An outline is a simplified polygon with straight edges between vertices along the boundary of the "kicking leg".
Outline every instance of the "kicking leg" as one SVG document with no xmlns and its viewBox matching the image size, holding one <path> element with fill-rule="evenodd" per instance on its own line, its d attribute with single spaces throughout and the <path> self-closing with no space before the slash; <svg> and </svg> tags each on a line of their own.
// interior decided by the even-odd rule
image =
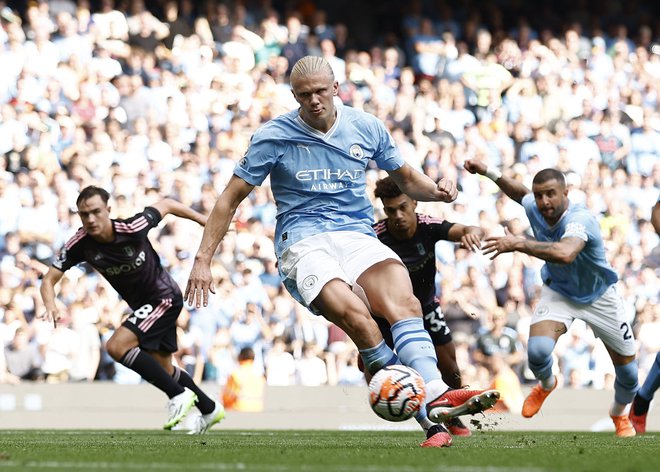
<svg viewBox="0 0 660 472">
<path fill-rule="evenodd" d="M 437 423 L 444 422 L 455 416 L 480 412 L 492 406 L 492 398 L 500 396 L 494 391 L 451 390 L 443 380 L 437 365 L 436 351 L 430 336 L 424 325 L 421 315 L 421 307 L 413 292 L 409 276 L 404 266 L 399 262 L 389 258 L 374 265 L 360 275 L 356 283 L 364 293 L 374 314 L 384 318 L 390 323 L 394 348 L 401 363 L 415 369 L 422 377 L 426 384 L 427 412 L 430 420 Z"/>
</svg>

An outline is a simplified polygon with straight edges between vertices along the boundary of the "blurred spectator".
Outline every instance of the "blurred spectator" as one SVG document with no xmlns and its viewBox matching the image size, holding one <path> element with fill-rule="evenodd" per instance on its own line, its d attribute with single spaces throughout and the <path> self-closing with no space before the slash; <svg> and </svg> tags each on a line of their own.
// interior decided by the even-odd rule
<svg viewBox="0 0 660 472">
<path fill-rule="evenodd" d="M 524 396 L 521 387 L 521 383 L 518 376 L 500 353 L 494 353 L 489 360 L 489 367 L 490 377 L 493 379 L 490 388 L 497 389 L 500 393 L 500 398 L 494 407 L 493 412 L 510 412 L 518 415 L 522 411 L 522 407 L 524 400 Z"/>
<path fill-rule="evenodd" d="M 226 384 L 228 376 L 233 372 L 236 366 L 236 353 L 231 343 L 231 339 L 227 328 L 221 328 L 215 333 L 215 337 L 207 355 L 207 360 L 205 365 L 204 378 L 207 380 L 214 381 L 222 385 Z"/>
<path fill-rule="evenodd" d="M 70 328 L 71 321 L 69 317 L 61 317 L 44 347 L 42 370 L 46 377 L 46 382 L 51 383 L 57 383 L 69 381 L 72 367 L 80 348 L 80 339 L 78 334 Z"/>
<path fill-rule="evenodd" d="M 605 113 L 601 122 L 599 132 L 591 138 L 596 142 L 601 155 L 601 161 L 611 169 L 614 170 L 621 166 L 629 152 L 629 148 L 622 138 L 618 136 L 614 133 L 613 122 L 613 118 L 611 113 Z"/>
<path fill-rule="evenodd" d="M 657 169 L 660 161 L 660 118 L 658 117 L 657 108 L 654 112 L 651 108 L 645 108 L 643 112 L 643 119 L 641 127 L 631 133 L 631 151 L 626 162 L 626 166 L 629 173 L 638 173 L 644 176 L 649 176 Z"/>
<path fill-rule="evenodd" d="M 296 361 L 296 368 L 297 384 L 305 386 L 318 386 L 326 384 L 328 380 L 328 376 L 326 363 L 319 356 L 319 347 L 311 343 L 307 343 L 302 346 L 302 357 Z"/>
<path fill-rule="evenodd" d="M 287 349 L 285 338 L 278 336 L 273 339 L 272 347 L 266 355 L 265 363 L 266 381 L 267 385 L 272 386 L 287 386 L 295 384 L 296 365 L 293 355 Z"/>
<path fill-rule="evenodd" d="M 484 329 L 482 333 L 478 335 L 476 342 L 476 349 L 474 352 L 474 357 L 476 361 L 488 367 L 491 371 L 496 371 L 495 366 L 492 365 L 494 356 L 504 361 L 506 365 L 515 370 L 519 370 L 522 361 L 524 357 L 521 346 L 518 340 L 518 334 L 514 329 L 507 326 L 507 320 L 506 313 L 500 307 L 490 313 L 491 324 L 489 329 Z"/>
<path fill-rule="evenodd" d="M 44 378 L 40 368 L 42 360 L 38 347 L 35 342 L 30 339 L 30 335 L 25 328 L 20 328 L 15 331 L 14 338 L 10 345 L 4 348 L 4 358 L 7 372 L 18 379 L 23 380 L 43 380 Z"/>
<path fill-rule="evenodd" d="M 245 347 L 239 352 L 238 359 L 238 367 L 230 374 L 222 394 L 222 401 L 225 408 L 229 410 L 234 410 L 244 412 L 259 412 L 263 410 L 264 403 L 264 390 L 265 380 L 262 373 L 254 364 L 254 352 L 250 347 Z"/>
<path fill-rule="evenodd" d="M 358 360 L 359 352 L 354 348 L 344 350 L 337 358 L 337 364 L 339 367 L 337 377 L 337 385 L 344 385 L 361 386 L 366 384 L 363 372 L 358 368 Z"/>
<path fill-rule="evenodd" d="M 75 356 L 70 370 L 70 379 L 73 381 L 93 381 L 99 368 L 101 355 L 101 341 L 98 329 L 95 324 L 98 320 L 98 316 L 90 299 L 87 306 L 77 302 L 68 307 L 72 320 L 72 330 L 78 335 L 79 343 L 78 351 Z"/>
<path fill-rule="evenodd" d="M 296 13 L 288 16 L 286 20 L 287 36 L 286 42 L 282 46 L 281 55 L 287 59 L 288 63 L 287 73 L 290 73 L 293 66 L 297 61 L 308 53 L 306 40 L 309 28 L 302 24 L 300 17 Z"/>
</svg>

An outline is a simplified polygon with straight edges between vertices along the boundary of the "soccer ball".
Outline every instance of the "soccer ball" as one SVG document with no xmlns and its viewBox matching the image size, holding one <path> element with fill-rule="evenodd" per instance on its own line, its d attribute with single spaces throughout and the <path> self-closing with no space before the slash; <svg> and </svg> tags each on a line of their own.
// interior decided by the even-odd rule
<svg viewBox="0 0 660 472">
<path fill-rule="evenodd" d="M 383 368 L 374 375 L 368 386 L 369 400 L 372 410 L 380 417 L 389 421 L 399 422 L 409 419 L 417 413 L 425 400 L 425 382 L 418 372 L 411 368 L 403 365 L 391 365 Z"/>
</svg>

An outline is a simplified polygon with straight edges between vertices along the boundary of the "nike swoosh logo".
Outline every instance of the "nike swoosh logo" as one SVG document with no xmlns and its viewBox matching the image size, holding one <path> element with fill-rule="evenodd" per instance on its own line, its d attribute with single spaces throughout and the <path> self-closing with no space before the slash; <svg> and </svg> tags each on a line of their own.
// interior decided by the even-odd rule
<svg viewBox="0 0 660 472">
<path fill-rule="evenodd" d="M 450 405 L 450 403 L 448 399 L 441 399 L 443 400 L 439 400 L 435 402 L 434 402 L 433 406 L 439 406 Z"/>
</svg>

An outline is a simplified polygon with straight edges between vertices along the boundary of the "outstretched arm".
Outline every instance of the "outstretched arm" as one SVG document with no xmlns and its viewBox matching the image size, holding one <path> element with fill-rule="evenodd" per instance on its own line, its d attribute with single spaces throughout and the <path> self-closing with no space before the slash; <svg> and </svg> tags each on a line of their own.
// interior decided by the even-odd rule
<svg viewBox="0 0 660 472">
<path fill-rule="evenodd" d="M 460 242 L 461 246 L 469 250 L 474 251 L 481 247 L 481 241 L 485 234 L 482 228 L 475 226 L 468 226 L 456 223 L 451 226 L 448 232 L 449 241 Z"/>
<path fill-rule="evenodd" d="M 477 160 L 466 160 L 463 167 L 470 173 L 475 174 L 484 175 L 493 180 L 504 193 L 516 202 L 521 203 L 523 197 L 531 191 L 519 182 L 503 175 L 497 170 L 488 168 L 485 163 Z"/>
<path fill-rule="evenodd" d="M 237 176 L 232 176 L 227 186 L 216 202 L 206 223 L 201 243 L 198 249 L 184 295 L 190 305 L 195 305 L 198 309 L 201 305 L 208 306 L 208 291 L 215 293 L 210 267 L 211 260 L 216 250 L 218 245 L 225 235 L 239 205 L 252 190 L 253 186 Z"/>
<path fill-rule="evenodd" d="M 171 214 L 175 216 L 188 219 L 196 222 L 202 226 L 205 226 L 207 220 L 206 216 L 179 202 L 169 198 L 165 198 L 150 206 L 159 211 L 163 219 L 167 214 Z"/>
<path fill-rule="evenodd" d="M 458 192 L 454 183 L 450 180 L 442 178 L 437 184 L 429 177 L 415 170 L 409 164 L 405 164 L 397 170 L 392 171 L 388 171 L 388 173 L 396 183 L 403 193 L 415 200 L 422 201 L 429 201 L 452 202 L 457 198 Z"/>
<path fill-rule="evenodd" d="M 47 321 L 52 321 L 56 325 L 57 321 L 60 317 L 60 314 L 56 304 L 55 285 L 60 281 L 64 274 L 65 273 L 53 267 L 50 267 L 47 273 L 43 277 L 40 288 L 40 292 L 46 311 L 42 316 Z"/>
<path fill-rule="evenodd" d="M 541 259 L 551 263 L 566 264 L 571 264 L 585 245 L 585 241 L 577 237 L 568 236 L 556 242 L 542 242 L 513 235 L 509 230 L 505 228 L 505 236 L 501 237 L 489 237 L 485 239 L 486 243 L 483 248 L 483 255 L 493 254 L 491 260 L 503 253 L 518 251 Z"/>
</svg>

